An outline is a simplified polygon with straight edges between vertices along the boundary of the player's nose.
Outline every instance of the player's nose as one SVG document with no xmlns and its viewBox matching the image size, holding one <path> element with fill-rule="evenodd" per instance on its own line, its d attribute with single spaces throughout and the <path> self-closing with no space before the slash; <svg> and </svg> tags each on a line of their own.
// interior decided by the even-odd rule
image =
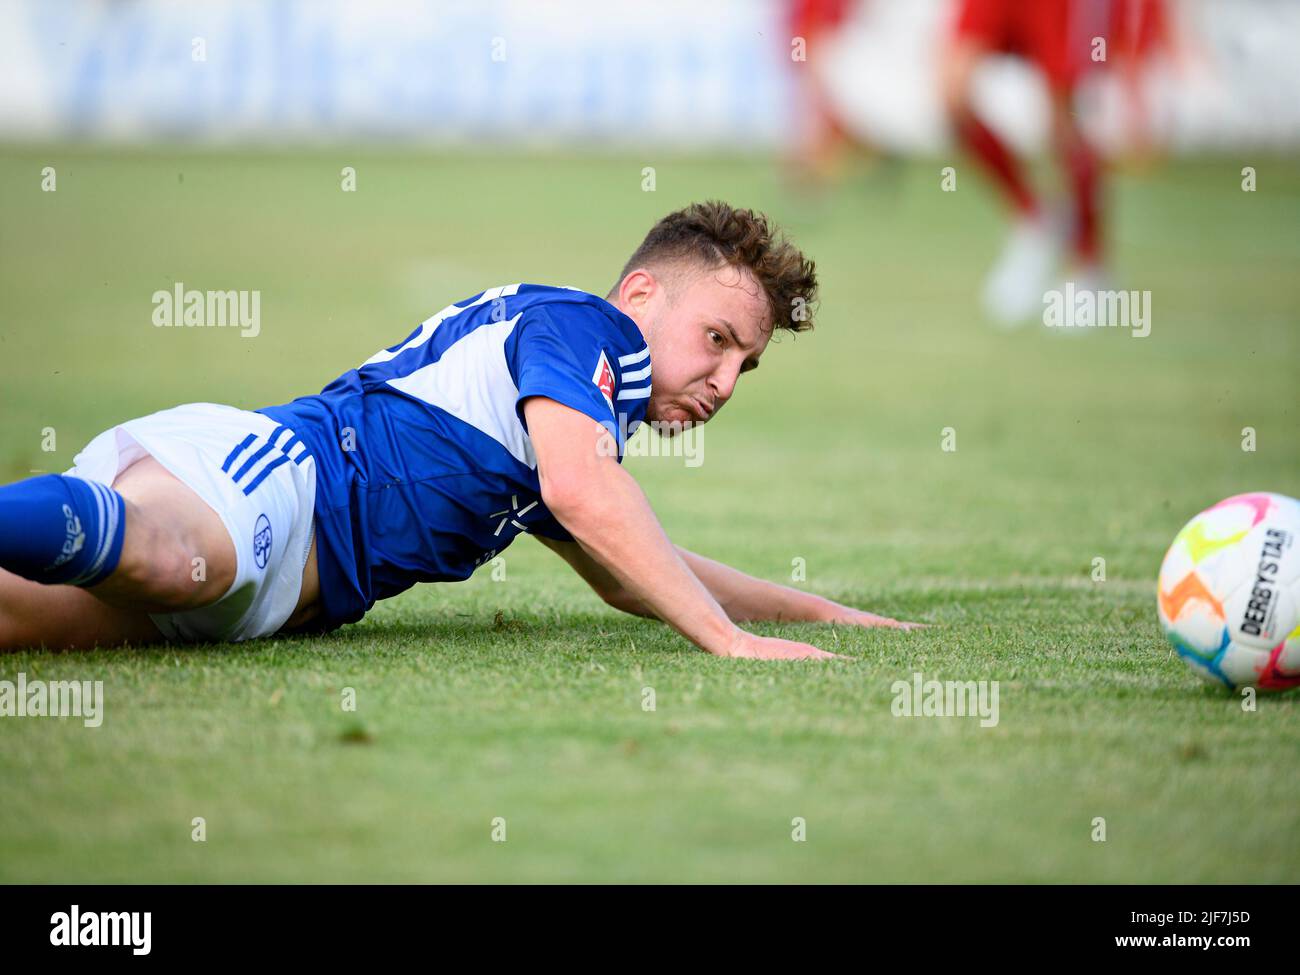
<svg viewBox="0 0 1300 975">
<path fill-rule="evenodd" d="M 721 367 L 713 376 L 709 382 L 715 398 L 715 411 L 720 408 L 733 395 L 739 374 L 739 367 Z"/>
</svg>

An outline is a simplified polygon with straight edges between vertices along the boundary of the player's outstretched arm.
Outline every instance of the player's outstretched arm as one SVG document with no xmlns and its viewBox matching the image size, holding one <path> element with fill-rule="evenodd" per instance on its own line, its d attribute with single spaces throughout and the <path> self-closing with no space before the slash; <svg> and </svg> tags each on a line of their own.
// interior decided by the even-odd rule
<svg viewBox="0 0 1300 975">
<path fill-rule="evenodd" d="M 535 538 L 566 561 L 575 572 L 588 583 L 592 590 L 605 602 L 612 607 L 629 614 L 655 619 L 660 619 L 649 607 L 623 589 L 622 584 L 596 561 L 577 542 L 559 541 L 535 534 Z"/>
<path fill-rule="evenodd" d="M 753 577 L 724 564 L 696 554 L 680 546 L 674 547 L 695 576 L 702 582 L 732 621 L 825 622 L 868 627 L 886 627 L 907 630 L 924 627 L 928 624 L 899 621 L 840 604 L 820 596 Z M 630 614 L 657 618 L 649 608 L 623 589 L 620 583 L 575 543 L 555 541 L 538 536 L 541 541 L 567 561 L 571 566 L 607 604 Z"/>
<path fill-rule="evenodd" d="M 826 622 L 869 627 L 887 627 L 909 630 L 923 627 L 927 624 L 900 621 L 840 604 L 820 596 L 751 576 L 724 564 L 689 551 L 678 546 L 677 550 L 687 565 L 712 594 L 733 621 L 779 621 Z"/>
<path fill-rule="evenodd" d="M 776 659 L 836 657 L 808 644 L 752 635 L 737 627 L 687 565 L 667 537 L 637 482 L 618 463 L 610 433 L 586 415 L 540 395 L 524 401 L 524 412 L 537 460 L 543 503 L 589 555 L 630 595 L 700 648 L 715 655 Z"/>
</svg>

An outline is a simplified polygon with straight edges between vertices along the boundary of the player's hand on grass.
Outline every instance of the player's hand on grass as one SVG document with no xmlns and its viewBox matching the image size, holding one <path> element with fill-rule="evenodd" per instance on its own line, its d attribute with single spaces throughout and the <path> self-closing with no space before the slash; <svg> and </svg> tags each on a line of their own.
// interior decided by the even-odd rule
<svg viewBox="0 0 1300 975">
<path fill-rule="evenodd" d="M 840 606 L 826 621 L 846 625 L 853 625 L 865 627 L 875 627 L 894 628 L 906 631 L 930 627 L 930 624 L 915 622 L 901 621 L 849 607 Z"/>
<path fill-rule="evenodd" d="M 812 645 L 784 639 L 759 636 L 739 629 L 732 643 L 718 656 L 758 659 L 854 659 L 822 650 Z"/>
</svg>

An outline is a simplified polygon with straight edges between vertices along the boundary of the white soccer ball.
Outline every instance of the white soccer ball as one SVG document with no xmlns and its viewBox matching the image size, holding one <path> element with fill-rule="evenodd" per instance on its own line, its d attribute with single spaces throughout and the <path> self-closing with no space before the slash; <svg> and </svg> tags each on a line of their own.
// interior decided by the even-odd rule
<svg viewBox="0 0 1300 975">
<path fill-rule="evenodd" d="M 1196 515 L 1178 534 L 1161 564 L 1158 586 L 1158 612 L 1162 626 L 1176 651 L 1201 677 L 1234 689 L 1249 686 L 1277 692 L 1300 684 L 1300 501 L 1281 495 L 1261 492 L 1233 496 Z"/>
</svg>

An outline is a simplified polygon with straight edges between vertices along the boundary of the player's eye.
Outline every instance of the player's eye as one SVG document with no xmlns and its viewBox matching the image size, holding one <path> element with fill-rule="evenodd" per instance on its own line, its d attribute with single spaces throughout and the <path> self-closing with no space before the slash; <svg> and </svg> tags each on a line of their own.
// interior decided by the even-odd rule
<svg viewBox="0 0 1300 975">
<path fill-rule="evenodd" d="M 710 339 L 716 346 L 721 347 L 724 345 L 725 341 L 722 335 L 717 331 L 709 328 L 708 333 Z"/>
</svg>

